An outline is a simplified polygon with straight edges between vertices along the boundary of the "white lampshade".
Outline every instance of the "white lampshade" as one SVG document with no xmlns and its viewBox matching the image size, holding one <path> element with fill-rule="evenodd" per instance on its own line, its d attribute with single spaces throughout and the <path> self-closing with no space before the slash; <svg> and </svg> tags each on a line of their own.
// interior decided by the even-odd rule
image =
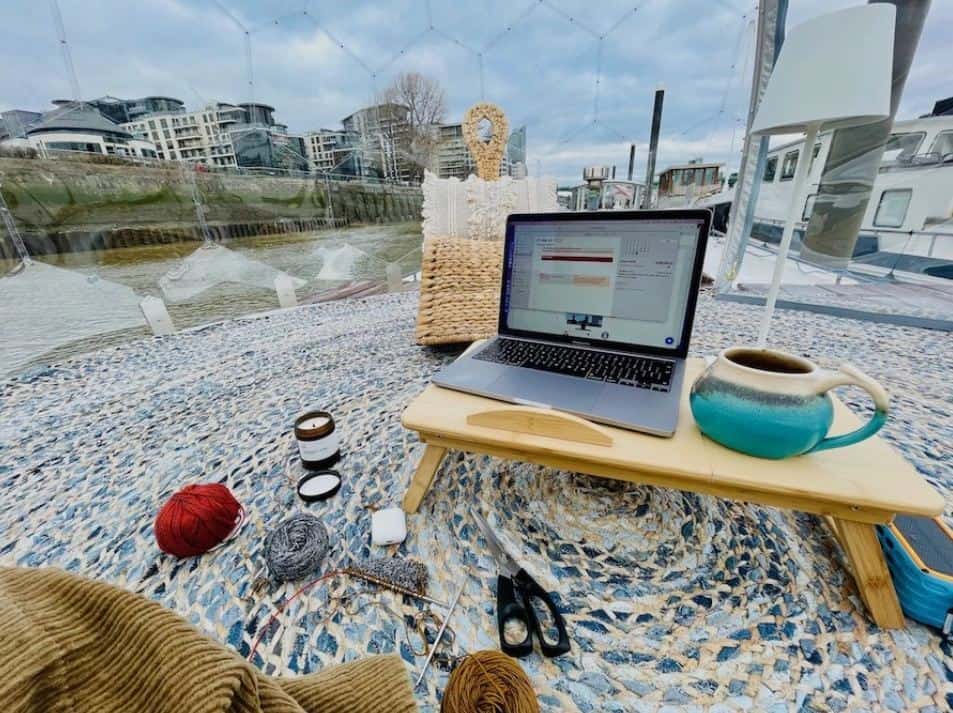
<svg viewBox="0 0 953 713">
<path fill-rule="evenodd" d="M 895 7 L 887 2 L 853 7 L 818 17 L 797 26 L 786 37 L 750 131 L 764 135 L 804 132 L 809 124 L 818 124 L 823 129 L 839 128 L 882 120 L 890 115 L 895 12 Z"/>
</svg>

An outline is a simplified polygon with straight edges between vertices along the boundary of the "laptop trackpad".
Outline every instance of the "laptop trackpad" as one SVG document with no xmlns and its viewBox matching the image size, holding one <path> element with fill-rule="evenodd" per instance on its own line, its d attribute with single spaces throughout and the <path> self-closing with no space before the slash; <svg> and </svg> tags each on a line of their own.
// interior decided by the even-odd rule
<svg viewBox="0 0 953 713">
<path fill-rule="evenodd" d="M 491 384 L 490 391 L 494 393 L 505 394 L 514 398 L 549 405 L 558 409 L 583 413 L 590 413 L 602 390 L 602 384 L 598 382 L 588 382 L 582 379 L 543 372 L 530 369 L 514 368 L 506 370 L 502 376 Z"/>
</svg>

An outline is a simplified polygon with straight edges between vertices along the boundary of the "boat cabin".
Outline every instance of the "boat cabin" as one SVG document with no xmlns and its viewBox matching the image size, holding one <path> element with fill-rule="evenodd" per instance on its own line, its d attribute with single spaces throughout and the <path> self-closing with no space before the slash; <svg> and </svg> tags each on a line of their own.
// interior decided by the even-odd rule
<svg viewBox="0 0 953 713">
<path fill-rule="evenodd" d="M 561 206 L 574 211 L 597 210 L 615 210 L 636 209 L 640 207 L 644 190 L 643 184 L 631 181 L 621 180 L 607 180 L 598 184 L 586 183 L 575 186 L 569 189 L 561 189 L 558 195 L 558 199 Z"/>
<path fill-rule="evenodd" d="M 660 208 L 673 208 L 691 205 L 694 200 L 720 191 L 722 187 L 724 164 L 695 160 L 685 164 L 670 166 L 660 173 L 659 178 L 657 205 Z"/>
<path fill-rule="evenodd" d="M 609 166 L 592 166 L 585 169 L 583 173 L 584 183 L 568 188 L 561 188 L 557 194 L 560 205 L 572 211 L 615 210 L 636 209 L 642 205 L 645 185 L 631 180 L 616 179 L 614 176 L 615 170 L 610 171 Z"/>
<path fill-rule="evenodd" d="M 862 223 L 854 257 L 870 264 L 950 279 L 953 274 L 953 124 L 953 115 L 933 114 L 918 119 L 895 122 L 887 142 Z M 756 207 L 752 237 L 769 242 L 778 242 L 793 189 L 793 174 L 803 144 L 802 140 L 777 145 L 768 152 Z M 795 242 L 804 233 L 814 208 L 822 173 L 825 168 L 833 134 L 829 131 L 820 134 L 813 148 L 807 181 L 797 199 L 802 211 L 795 229 Z M 851 185 L 857 170 L 867 159 L 862 156 L 842 164 L 825 179 L 827 183 Z"/>
</svg>

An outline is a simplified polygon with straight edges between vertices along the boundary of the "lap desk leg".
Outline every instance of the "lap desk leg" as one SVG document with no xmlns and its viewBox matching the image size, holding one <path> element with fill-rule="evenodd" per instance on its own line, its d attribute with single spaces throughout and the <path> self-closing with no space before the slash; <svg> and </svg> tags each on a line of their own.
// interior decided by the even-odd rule
<svg viewBox="0 0 953 713">
<path fill-rule="evenodd" d="M 882 628 L 903 628 L 905 624 L 904 618 L 884 555 L 876 534 L 875 526 L 868 523 L 860 523 L 838 518 L 825 518 L 828 525 L 846 553 L 856 585 L 869 612 L 876 624 Z"/>
<path fill-rule="evenodd" d="M 442 447 L 427 444 L 425 451 L 417 468 L 403 500 L 403 510 L 408 513 L 415 513 L 419 508 L 421 501 L 429 490 L 436 472 L 445 457 L 446 449 Z"/>
</svg>

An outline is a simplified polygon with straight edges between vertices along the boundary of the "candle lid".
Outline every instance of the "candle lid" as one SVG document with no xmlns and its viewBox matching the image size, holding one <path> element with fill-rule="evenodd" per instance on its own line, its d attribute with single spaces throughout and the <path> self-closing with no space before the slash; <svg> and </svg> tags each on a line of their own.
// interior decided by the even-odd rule
<svg viewBox="0 0 953 713">
<path fill-rule="evenodd" d="M 335 426 L 333 418 L 329 412 L 318 410 L 305 412 L 295 420 L 295 432 L 297 437 L 314 439 L 325 436 L 334 431 Z"/>
<path fill-rule="evenodd" d="M 326 500 L 335 495 L 341 487 L 341 478 L 339 472 L 332 470 L 320 470 L 305 476 L 298 482 L 297 491 L 300 498 L 306 502 L 313 502 Z"/>
</svg>

